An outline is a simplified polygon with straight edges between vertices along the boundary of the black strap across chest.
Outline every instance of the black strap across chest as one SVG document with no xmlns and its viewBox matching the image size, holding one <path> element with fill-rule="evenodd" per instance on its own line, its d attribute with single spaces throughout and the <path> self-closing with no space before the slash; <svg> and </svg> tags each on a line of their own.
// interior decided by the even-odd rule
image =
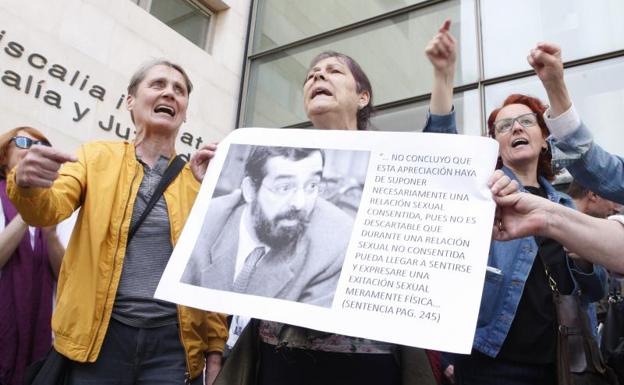
<svg viewBox="0 0 624 385">
<path fill-rule="evenodd" d="M 186 163 L 182 157 L 178 154 L 167 168 L 164 173 L 152 195 L 150 200 L 141 215 L 131 228 L 128 235 L 128 244 L 133 237 L 140 226 L 156 203 L 160 198 L 168 186 L 176 177 L 180 172 Z"/>
</svg>

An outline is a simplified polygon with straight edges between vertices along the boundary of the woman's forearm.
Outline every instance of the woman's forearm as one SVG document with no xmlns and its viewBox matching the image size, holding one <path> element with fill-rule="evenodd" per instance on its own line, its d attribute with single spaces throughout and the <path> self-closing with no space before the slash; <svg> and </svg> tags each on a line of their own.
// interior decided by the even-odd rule
<svg viewBox="0 0 624 385">
<path fill-rule="evenodd" d="M 437 115 L 445 115 L 451 112 L 453 105 L 453 86 L 454 78 L 453 73 L 435 73 L 430 103 L 430 113 Z"/>
<path fill-rule="evenodd" d="M 0 233 L 0 268 L 2 268 L 8 261 L 16 249 L 23 238 L 28 228 L 27 224 L 22 219 L 19 213 Z"/>
<path fill-rule="evenodd" d="M 570 108 L 572 103 L 565 83 L 562 78 L 560 81 L 554 81 L 549 83 L 545 82 L 543 84 L 548 96 L 551 111 L 552 115 L 552 118 L 558 117 Z"/>
<path fill-rule="evenodd" d="M 457 46 L 456 40 L 450 32 L 451 20 L 446 20 L 442 25 L 437 33 L 426 47 L 425 52 L 433 67 L 433 84 L 430 103 L 430 112 L 435 115 L 445 115 L 451 112 L 453 104 L 453 89 L 454 77 L 456 68 Z"/>
</svg>

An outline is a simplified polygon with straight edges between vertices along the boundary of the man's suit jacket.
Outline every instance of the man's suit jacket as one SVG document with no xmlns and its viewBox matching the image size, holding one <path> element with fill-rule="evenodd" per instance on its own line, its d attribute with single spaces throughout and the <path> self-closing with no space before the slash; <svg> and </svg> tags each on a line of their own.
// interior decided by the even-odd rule
<svg viewBox="0 0 624 385">
<path fill-rule="evenodd" d="M 281 250 L 272 249 L 261 260 L 250 278 L 246 293 L 256 295 L 296 301 L 330 307 L 337 284 L 353 225 L 352 218 L 324 199 L 318 198 L 306 229 L 295 242 Z M 240 189 L 227 195 L 212 200 L 196 244 L 181 280 L 181 282 L 213 289 L 232 291 L 232 287 L 235 268 L 241 218 L 246 203 L 242 198 Z"/>
</svg>

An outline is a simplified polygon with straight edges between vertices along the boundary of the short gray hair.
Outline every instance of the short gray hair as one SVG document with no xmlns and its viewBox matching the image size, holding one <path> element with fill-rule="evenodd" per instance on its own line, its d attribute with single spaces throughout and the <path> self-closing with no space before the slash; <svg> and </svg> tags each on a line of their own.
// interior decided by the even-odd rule
<svg viewBox="0 0 624 385">
<path fill-rule="evenodd" d="M 190 95 L 193 87 L 190 79 L 184 69 L 179 65 L 168 60 L 164 59 L 156 59 L 143 63 L 139 69 L 133 74 L 130 80 L 129 84 L 127 88 L 128 95 L 133 95 L 135 97 L 138 86 L 142 80 L 146 77 L 148 71 L 152 68 L 156 66 L 161 65 L 167 66 L 176 70 L 181 73 L 185 81 L 187 88 L 188 95 Z"/>
</svg>

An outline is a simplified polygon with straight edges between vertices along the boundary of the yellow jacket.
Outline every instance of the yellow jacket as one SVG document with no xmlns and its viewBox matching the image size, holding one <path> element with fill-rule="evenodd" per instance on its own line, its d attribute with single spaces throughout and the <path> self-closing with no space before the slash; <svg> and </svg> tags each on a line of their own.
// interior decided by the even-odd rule
<svg viewBox="0 0 624 385">
<path fill-rule="evenodd" d="M 15 183 L 15 169 L 7 177 L 7 193 L 25 221 L 33 226 L 50 226 L 58 223 L 72 214 L 77 208 L 81 209 L 63 260 L 58 282 L 56 305 L 52 320 L 56 350 L 71 359 L 80 362 L 95 362 L 101 348 L 108 326 L 120 278 L 134 203 L 143 174 L 143 168 L 136 159 L 134 145 L 127 142 L 95 142 L 79 147 L 77 163 L 67 163 L 61 168 L 59 177 L 51 188 L 20 188 Z M 222 351 L 227 335 L 225 316 L 178 305 L 180 336 L 186 353 L 189 378 L 196 378 L 204 368 L 204 352 Z M 164 192 L 170 220 L 172 245 L 176 243 L 200 187 L 187 165 Z"/>
</svg>

